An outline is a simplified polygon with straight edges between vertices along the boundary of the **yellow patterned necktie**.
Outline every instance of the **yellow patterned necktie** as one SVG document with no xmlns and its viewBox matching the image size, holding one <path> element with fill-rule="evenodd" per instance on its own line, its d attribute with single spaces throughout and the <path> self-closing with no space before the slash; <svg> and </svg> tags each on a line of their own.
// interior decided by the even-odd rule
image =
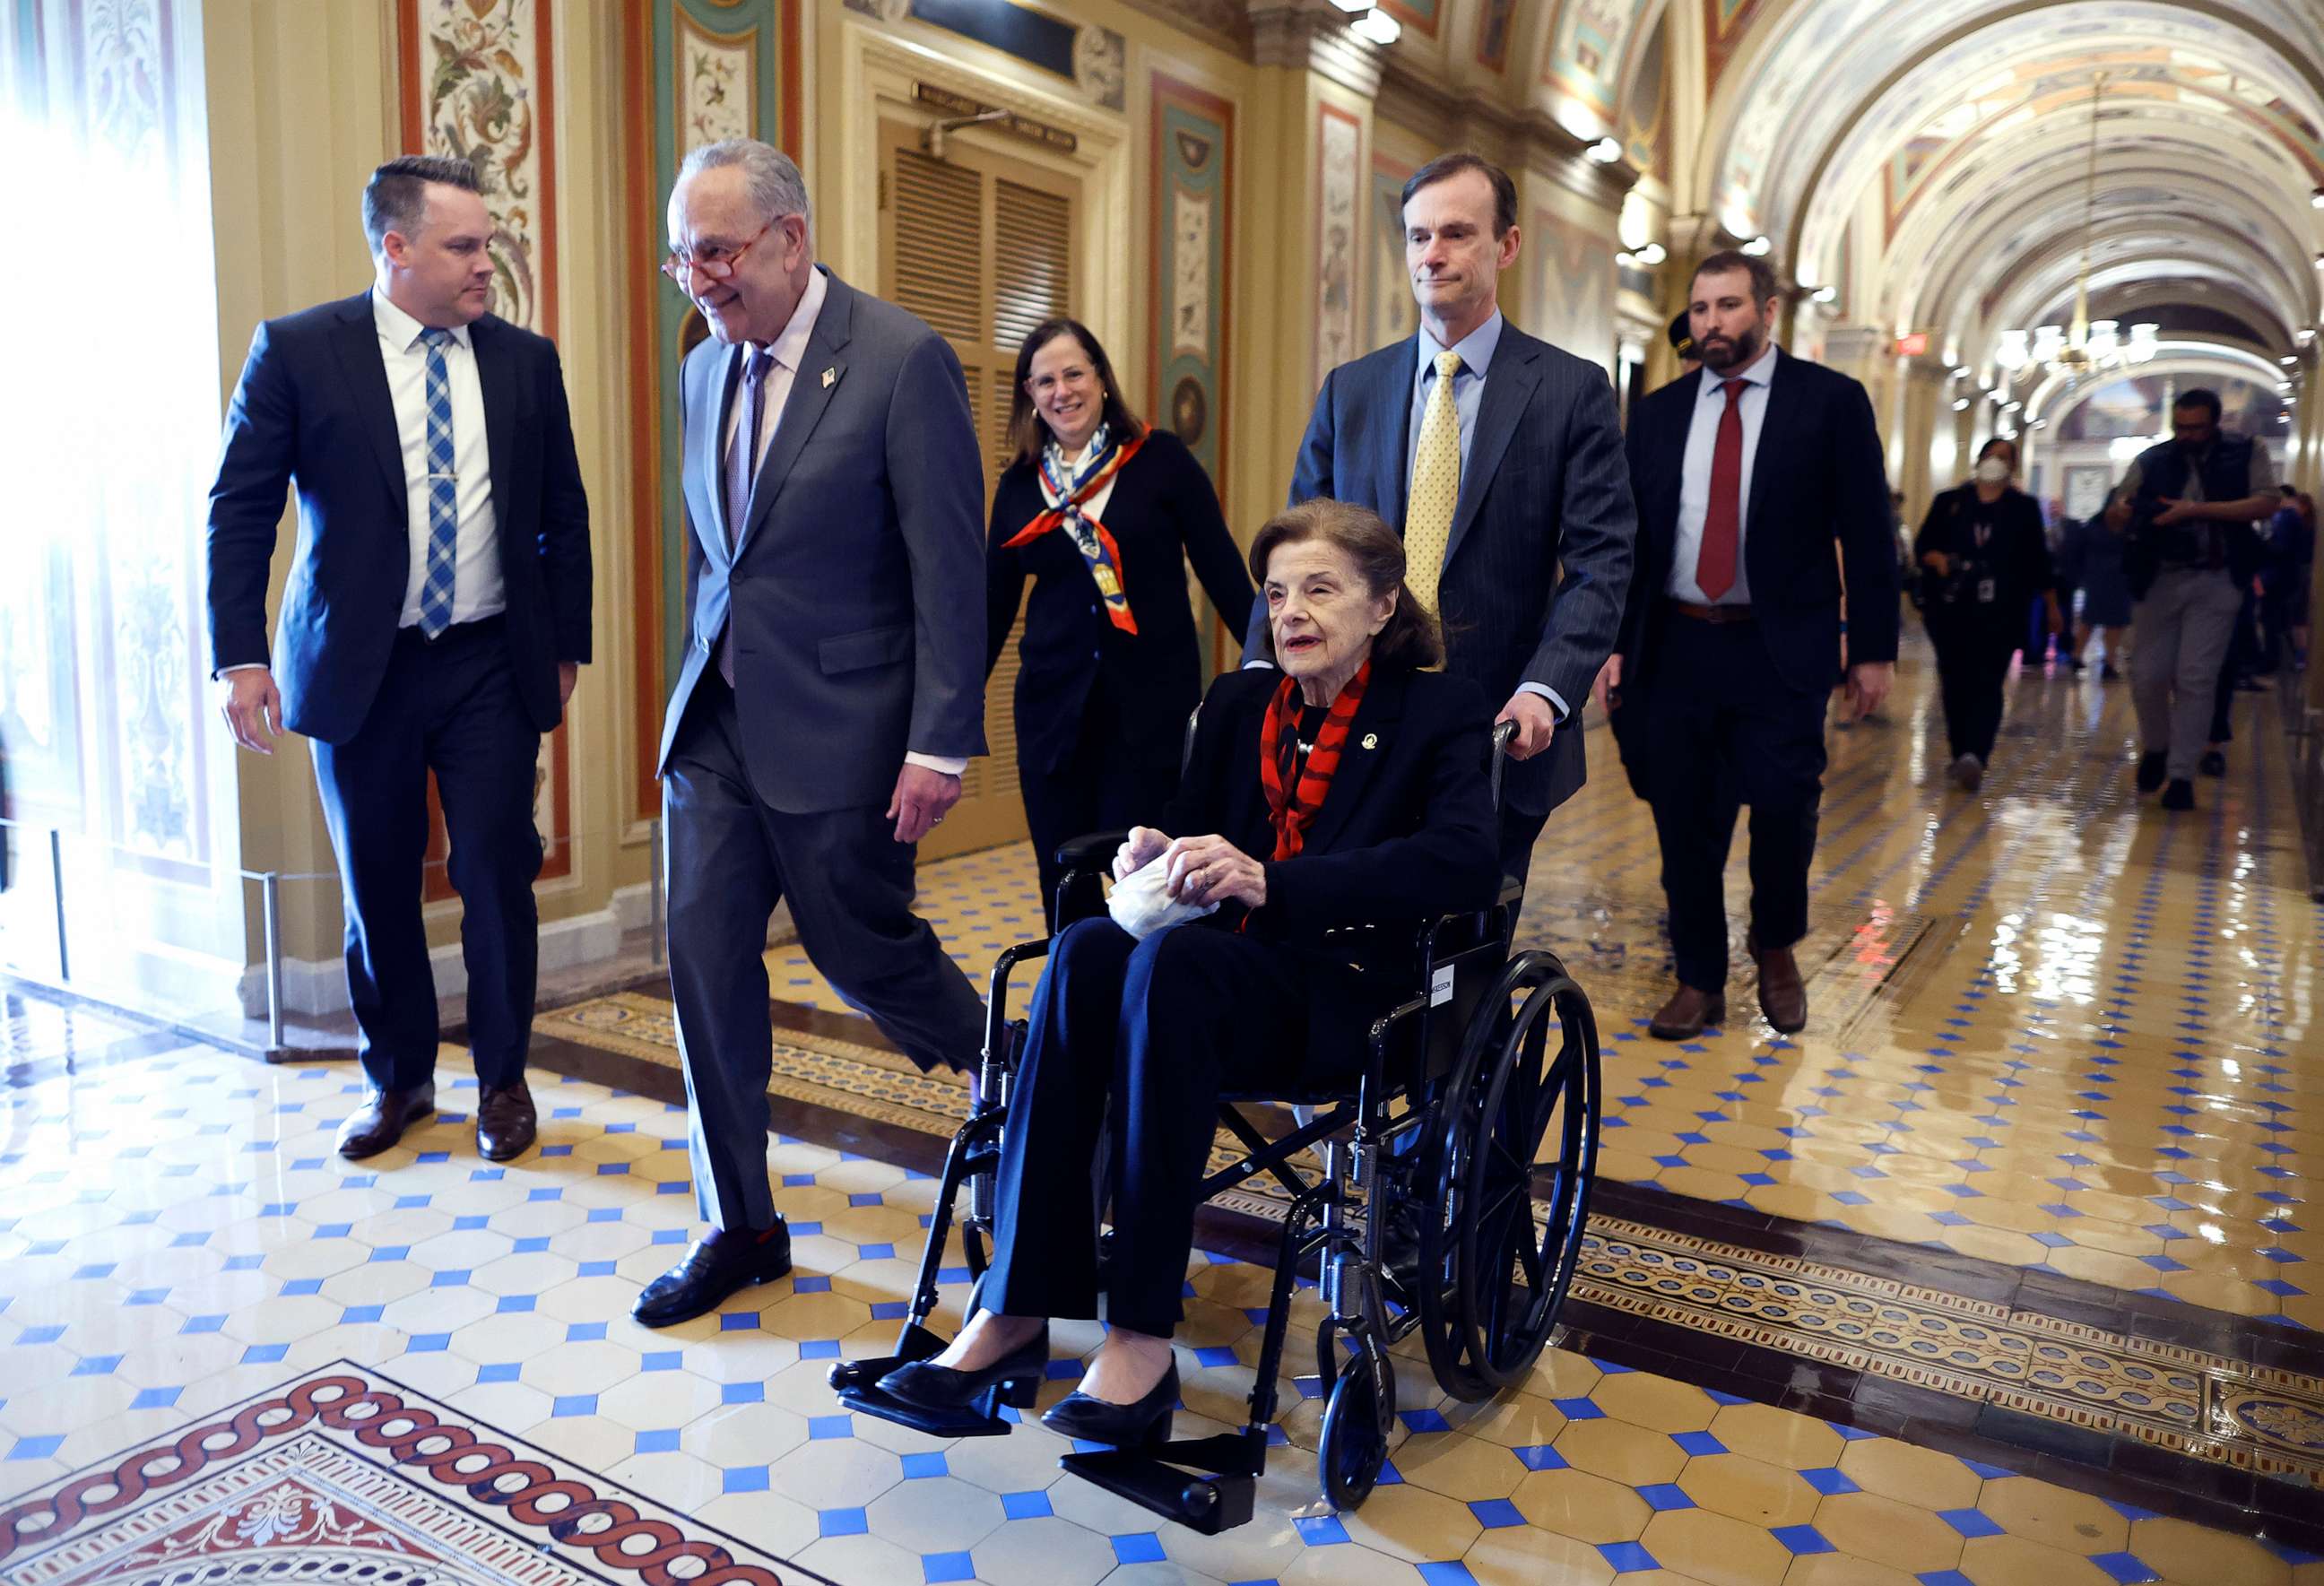
<svg viewBox="0 0 2324 1586">
<path fill-rule="evenodd" d="M 1439 612 L 1439 584 L 1462 482 L 1459 425 L 1453 386 L 1463 362 L 1456 351 L 1442 351 L 1435 359 L 1436 376 L 1425 411 L 1416 453 L 1404 535 L 1407 562 L 1406 581 L 1416 599 L 1433 613 Z"/>
</svg>

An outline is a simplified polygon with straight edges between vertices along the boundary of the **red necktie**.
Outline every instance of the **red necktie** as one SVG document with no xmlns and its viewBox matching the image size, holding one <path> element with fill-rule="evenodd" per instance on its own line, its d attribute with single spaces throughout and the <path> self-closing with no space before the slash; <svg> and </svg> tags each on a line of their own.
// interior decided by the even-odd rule
<svg viewBox="0 0 2324 1586">
<path fill-rule="evenodd" d="M 1742 468 L 1743 432 L 1739 404 L 1747 383 L 1738 379 L 1722 383 L 1728 403 L 1720 419 L 1713 454 L 1709 497 L 1694 580 L 1707 599 L 1716 602 L 1735 586 L 1740 533 L 1740 478 Z"/>
</svg>

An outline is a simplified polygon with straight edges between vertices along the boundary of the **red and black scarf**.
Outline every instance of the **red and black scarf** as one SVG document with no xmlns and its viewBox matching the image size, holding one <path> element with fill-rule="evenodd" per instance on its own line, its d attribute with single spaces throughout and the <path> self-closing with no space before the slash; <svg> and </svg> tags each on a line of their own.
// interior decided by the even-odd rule
<svg viewBox="0 0 2324 1586">
<path fill-rule="evenodd" d="M 1367 659 L 1333 701 L 1311 750 L 1300 761 L 1296 721 L 1298 682 L 1287 675 L 1272 696 L 1263 719 L 1260 776 L 1276 838 L 1272 858 L 1278 862 L 1298 856 L 1304 844 L 1304 834 L 1325 799 L 1370 676 L 1370 663 Z"/>
</svg>

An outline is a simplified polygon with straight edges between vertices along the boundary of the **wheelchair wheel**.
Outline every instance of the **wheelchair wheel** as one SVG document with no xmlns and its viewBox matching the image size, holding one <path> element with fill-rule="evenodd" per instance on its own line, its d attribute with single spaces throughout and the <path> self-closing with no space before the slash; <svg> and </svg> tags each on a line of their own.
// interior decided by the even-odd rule
<svg viewBox="0 0 2324 1586">
<path fill-rule="evenodd" d="M 1318 1441 L 1318 1470 L 1323 1496 L 1338 1510 L 1356 1509 L 1370 1496 L 1387 1461 L 1388 1434 L 1393 1425 L 1395 1397 L 1393 1370 L 1386 1356 L 1368 1342 L 1343 1362 L 1327 1401 Z"/>
<path fill-rule="evenodd" d="M 1545 1344 L 1576 1265 L 1595 1155 L 1600 1100 L 1597 1035 L 1587 998 L 1551 955 L 1529 953 L 1511 961 L 1492 994 L 1480 1003 L 1431 1121 L 1425 1181 L 1438 1212 L 1423 1228 L 1423 1270 L 1442 1281 L 1423 1284 L 1423 1340 L 1444 1391 L 1469 1402 L 1483 1400 L 1523 1378 Z"/>
</svg>

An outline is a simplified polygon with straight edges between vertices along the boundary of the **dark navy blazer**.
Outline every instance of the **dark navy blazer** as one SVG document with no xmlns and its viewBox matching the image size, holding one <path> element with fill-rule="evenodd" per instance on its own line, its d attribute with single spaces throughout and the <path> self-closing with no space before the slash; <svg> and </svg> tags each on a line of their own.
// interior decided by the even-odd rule
<svg viewBox="0 0 2324 1586">
<path fill-rule="evenodd" d="M 1496 713 L 1524 681 L 1545 685 L 1578 714 L 1615 639 L 1630 576 L 1636 523 L 1617 408 L 1603 369 L 1505 324 L 1484 383 L 1439 585 L 1451 675 L 1473 679 Z M 1318 396 L 1296 464 L 1290 503 L 1324 496 L 1366 505 L 1402 532 L 1407 497 L 1408 436 L 1421 339 L 1418 334 L 1333 370 Z M 1546 753 L 1506 767 L 1503 797 L 1519 813 L 1544 816 L 1582 787 L 1587 772 L 1579 723 L 1564 724 Z M 1245 660 L 1264 656 L 1265 602 L 1255 606 Z"/>
<path fill-rule="evenodd" d="M 327 743 L 344 743 L 362 727 L 378 692 L 404 607 L 410 565 L 409 503 L 400 440 L 370 291 L 259 325 L 226 417 L 223 453 L 209 504 L 208 597 L 213 670 L 251 663 L 272 665 L 282 695 L 284 726 Z M 592 584 L 587 510 L 558 355 L 549 339 L 487 314 L 469 327 L 484 405 L 496 536 L 506 598 L 504 632 L 517 690 L 528 716 L 545 733 L 561 720 L 558 663 L 590 660 Z M 300 530 L 272 653 L 265 631 L 265 597 L 286 486 L 296 484 Z"/>
<path fill-rule="evenodd" d="M 1800 691 L 1828 691 L 1840 678 L 1842 599 L 1845 592 L 1850 662 L 1893 662 L 1898 650 L 1899 582 L 1882 449 L 1868 393 L 1858 382 L 1832 369 L 1778 352 L 1766 398 L 1744 521 L 1743 554 L 1756 624 L 1784 683 Z M 1678 506 L 1687 438 L 1704 373 L 1697 370 L 1646 396 L 1634 409 L 1627 444 L 1640 524 L 1637 570 L 1625 613 L 1621 642 L 1626 686 L 1643 678 L 1655 660 L 1665 608 L 1663 597 L 1675 551 Z"/>
</svg>

